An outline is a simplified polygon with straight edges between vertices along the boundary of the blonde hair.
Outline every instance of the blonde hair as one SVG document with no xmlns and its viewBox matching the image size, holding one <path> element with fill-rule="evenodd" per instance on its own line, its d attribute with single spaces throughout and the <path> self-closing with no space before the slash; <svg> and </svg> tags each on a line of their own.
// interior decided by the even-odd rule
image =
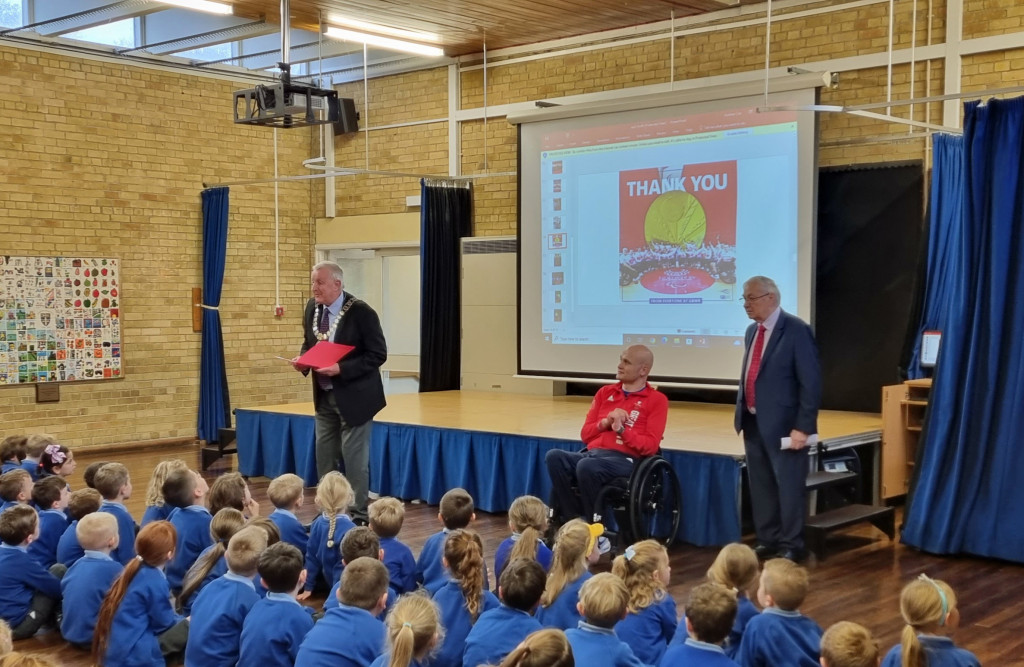
<svg viewBox="0 0 1024 667">
<path fill-rule="evenodd" d="M 390 538 L 398 535 L 404 523 L 405 511 L 403 502 L 394 497 L 381 497 L 374 501 L 368 508 L 369 525 L 380 538 Z"/>
<path fill-rule="evenodd" d="M 590 529 L 588 524 L 580 519 L 573 519 L 563 525 L 559 530 L 555 538 L 551 566 L 544 592 L 541 599 L 541 606 L 550 606 L 570 582 L 574 582 L 587 571 L 587 558 L 589 554 L 587 548 L 590 544 Z"/>
<path fill-rule="evenodd" d="M 536 560 L 541 535 L 546 531 L 548 510 L 544 503 L 538 498 L 530 495 L 525 495 L 516 498 L 511 505 L 508 514 L 509 522 L 514 530 L 520 537 L 515 543 L 507 559 L 506 564 L 517 558 L 527 558 Z"/>
<path fill-rule="evenodd" d="M 52 661 L 50 658 L 38 655 L 19 653 L 9 653 L 0 659 L 0 667 L 60 667 L 59 663 Z"/>
<path fill-rule="evenodd" d="M 336 515 L 345 513 L 354 500 L 354 492 L 348 480 L 339 471 L 330 471 L 320 481 L 317 487 L 315 501 L 329 522 L 329 528 L 327 536 L 327 548 L 334 548 L 335 544 L 334 536 L 336 525 Z"/>
<path fill-rule="evenodd" d="M 260 555 L 267 547 L 268 540 L 266 531 L 257 526 L 247 526 L 242 528 L 230 538 L 225 555 L 226 561 L 230 570 L 238 574 L 251 576 L 256 574 Z"/>
<path fill-rule="evenodd" d="M 178 597 L 179 603 L 184 604 L 201 586 L 206 577 L 225 553 L 230 539 L 245 526 L 245 519 L 241 512 L 233 508 L 224 508 L 215 514 L 211 521 L 209 531 L 214 543 L 188 570 L 183 579 L 182 590 Z"/>
<path fill-rule="evenodd" d="M 168 459 L 160 462 L 155 466 L 147 486 L 145 501 L 145 506 L 157 506 L 162 507 L 165 503 L 162 491 L 163 484 L 169 473 L 175 470 L 188 470 L 187 464 L 182 459 Z"/>
<path fill-rule="evenodd" d="M 448 534 L 444 544 L 443 554 L 454 579 L 458 584 L 465 599 L 465 603 L 471 619 L 474 624 L 483 608 L 484 572 L 484 565 L 482 543 L 477 533 L 464 529 L 458 529 Z"/>
<path fill-rule="evenodd" d="M 943 581 L 933 579 L 922 573 L 918 578 L 905 585 L 900 595 L 900 612 L 906 624 L 902 631 L 901 640 L 902 667 L 926 667 L 927 661 L 917 636 L 919 632 L 930 632 L 944 625 L 950 613 L 957 609 L 957 596 L 948 584 Z"/>
<path fill-rule="evenodd" d="M 575 667 L 575 662 L 571 647 L 564 633 L 558 629 L 548 628 L 535 631 L 529 635 L 500 663 L 499 667 Z"/>
<path fill-rule="evenodd" d="M 277 477 L 270 482 L 267 492 L 268 497 L 273 505 L 277 508 L 289 510 L 295 505 L 302 496 L 305 488 L 303 480 L 298 475 L 291 473 L 287 473 Z"/>
<path fill-rule="evenodd" d="M 638 613 L 652 604 L 663 599 L 667 593 L 664 584 L 654 576 L 668 559 L 667 549 L 655 540 L 645 540 L 629 546 L 623 554 L 615 558 L 612 564 L 612 573 L 622 579 L 629 592 L 628 612 Z"/>
<path fill-rule="evenodd" d="M 588 623 L 605 628 L 611 628 L 622 619 L 627 610 L 629 599 L 629 591 L 621 578 L 611 573 L 600 573 L 587 580 L 580 589 L 579 601 L 583 608 L 583 616 Z"/>
<path fill-rule="evenodd" d="M 820 649 L 821 658 L 826 662 L 828 667 L 877 667 L 879 658 L 879 646 L 869 630 L 859 624 L 847 621 L 841 621 L 828 628 L 821 638 Z"/>
<path fill-rule="evenodd" d="M 809 582 L 807 570 L 790 560 L 783 558 L 777 558 L 767 561 L 764 565 L 761 577 L 761 582 L 764 589 L 774 600 L 775 606 L 780 609 L 790 611 L 797 610 L 803 602 L 807 594 Z"/>
<path fill-rule="evenodd" d="M 439 644 L 444 631 L 440 621 L 440 612 L 435 603 L 426 595 L 418 593 L 411 593 L 401 597 L 389 613 L 386 620 L 389 652 L 388 667 L 408 667 L 415 660 L 420 660 Z"/>
<path fill-rule="evenodd" d="M 722 548 L 707 572 L 707 580 L 746 594 L 759 574 L 759 566 L 756 554 L 749 546 L 739 543 L 731 543 Z"/>
<path fill-rule="evenodd" d="M 101 550 L 107 547 L 111 538 L 119 535 L 116 519 L 113 514 L 105 512 L 93 512 L 79 519 L 75 529 L 75 534 L 78 541 L 83 550 Z"/>
</svg>

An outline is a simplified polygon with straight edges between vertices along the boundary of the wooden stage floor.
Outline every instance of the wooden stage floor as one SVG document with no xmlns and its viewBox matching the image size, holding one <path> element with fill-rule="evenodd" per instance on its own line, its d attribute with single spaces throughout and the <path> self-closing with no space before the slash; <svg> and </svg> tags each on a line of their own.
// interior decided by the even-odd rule
<svg viewBox="0 0 1024 667">
<path fill-rule="evenodd" d="M 575 396 L 543 396 L 490 392 L 446 391 L 387 396 L 388 406 L 376 416 L 376 421 L 451 429 L 513 434 L 577 441 L 591 398 Z M 734 405 L 671 402 L 663 449 L 714 454 L 744 458 L 742 438 L 733 429 Z M 819 415 L 819 436 L 826 443 L 846 442 L 857 444 L 878 440 L 882 420 L 879 414 L 831 411 L 822 411 Z M 313 402 L 245 408 L 268 412 L 313 416 Z"/>
</svg>

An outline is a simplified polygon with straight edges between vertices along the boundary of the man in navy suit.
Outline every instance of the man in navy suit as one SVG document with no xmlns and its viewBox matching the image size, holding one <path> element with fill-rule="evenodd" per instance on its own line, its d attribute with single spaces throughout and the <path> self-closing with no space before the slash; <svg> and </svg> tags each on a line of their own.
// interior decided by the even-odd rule
<svg viewBox="0 0 1024 667">
<path fill-rule="evenodd" d="M 774 281 L 764 276 L 754 276 L 744 284 L 743 297 L 745 312 L 754 322 L 746 331 L 746 345 L 735 414 L 735 429 L 743 434 L 754 524 L 758 542 L 755 550 L 762 559 L 779 556 L 798 561 L 804 558 L 803 526 L 806 510 L 805 487 L 810 461 L 806 448 L 809 435 L 816 433 L 821 391 L 821 375 L 813 332 L 806 323 L 780 309 L 780 292 Z M 782 449 L 782 438 L 791 438 L 791 448 Z"/>
<path fill-rule="evenodd" d="M 344 465 L 344 474 L 353 487 L 356 502 L 352 510 L 353 520 L 366 521 L 369 478 L 369 455 L 372 419 L 386 404 L 379 368 L 387 359 L 386 343 L 378 316 L 369 305 L 343 290 L 343 270 L 335 262 L 321 262 L 314 266 L 311 276 L 312 297 L 306 304 L 303 320 L 305 338 L 300 352 L 305 352 L 322 340 L 353 346 L 353 350 L 337 363 L 325 368 L 314 369 L 313 380 L 315 415 L 316 462 L 319 478 L 338 467 L 339 458 Z M 306 375 L 311 368 L 297 363 L 296 356 L 292 361 L 293 366 Z"/>
</svg>

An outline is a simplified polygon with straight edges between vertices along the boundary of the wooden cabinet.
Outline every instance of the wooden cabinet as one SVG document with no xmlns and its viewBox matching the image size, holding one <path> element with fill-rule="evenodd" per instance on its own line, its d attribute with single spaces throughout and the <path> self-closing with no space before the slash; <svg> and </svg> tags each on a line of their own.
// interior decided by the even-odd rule
<svg viewBox="0 0 1024 667">
<path fill-rule="evenodd" d="M 932 383 L 930 378 L 906 381 L 902 384 L 882 387 L 882 431 L 880 497 L 887 499 L 906 494 L 916 458 L 917 450 Z"/>
</svg>

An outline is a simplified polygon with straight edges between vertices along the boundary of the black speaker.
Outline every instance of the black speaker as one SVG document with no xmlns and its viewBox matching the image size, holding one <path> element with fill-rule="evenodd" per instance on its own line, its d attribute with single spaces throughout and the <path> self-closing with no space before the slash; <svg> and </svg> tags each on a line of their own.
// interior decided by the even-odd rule
<svg viewBox="0 0 1024 667">
<path fill-rule="evenodd" d="M 359 115 L 355 108 L 354 99 L 350 98 L 339 98 L 339 118 L 334 124 L 334 135 L 338 135 L 358 132 L 359 129 L 358 125 Z"/>
</svg>

